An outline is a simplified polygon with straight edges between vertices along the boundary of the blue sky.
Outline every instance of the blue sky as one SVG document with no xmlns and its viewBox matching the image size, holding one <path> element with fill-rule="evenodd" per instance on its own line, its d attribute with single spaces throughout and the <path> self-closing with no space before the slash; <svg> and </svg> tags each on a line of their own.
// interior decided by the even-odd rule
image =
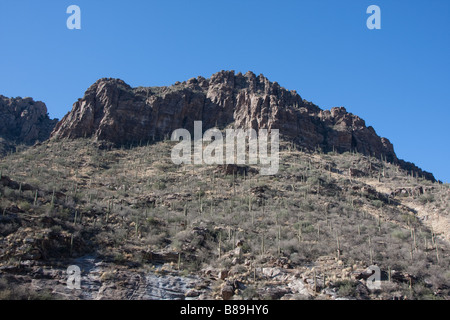
<svg viewBox="0 0 450 320">
<path fill-rule="evenodd" d="M 200 75 L 207 77 L 220 70 L 252 71 L 265 76 L 287 88 L 297 90 L 302 97 L 317 104 L 323 109 L 340 106 L 361 117 L 381 135 L 390 139 L 398 156 L 434 173 L 439 180 L 450 182 L 449 122 L 450 118 L 450 0 L 370 0 L 346 0 L 270 1 L 256 0 L 198 1 L 156 1 L 44 0 L 40 1 L 2 0 L 0 4 L 0 95 L 29 97 L 46 102 L 51 117 L 62 118 L 93 82 L 102 77 L 118 77 L 133 86 L 168 85 Z M 81 8 L 82 30 L 68 30 L 66 8 L 73 3 Z M 373 3 L 381 8 L 381 30 L 368 30 L 366 8 Z"/>
</svg>

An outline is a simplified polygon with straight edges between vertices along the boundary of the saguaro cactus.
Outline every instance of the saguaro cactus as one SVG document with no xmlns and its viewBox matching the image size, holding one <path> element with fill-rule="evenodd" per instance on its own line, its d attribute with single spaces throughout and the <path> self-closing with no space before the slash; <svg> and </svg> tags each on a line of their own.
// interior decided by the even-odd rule
<svg viewBox="0 0 450 320">
<path fill-rule="evenodd" d="M 338 261 L 340 259 L 341 251 L 340 244 L 340 240 L 337 232 L 336 231 L 336 236 L 337 252 L 337 257 Z"/>
<path fill-rule="evenodd" d="M 298 236 L 298 241 L 301 242 L 302 238 L 302 227 L 301 223 L 298 223 L 298 231 L 297 238 Z"/>
<path fill-rule="evenodd" d="M 388 268 L 388 281 L 391 282 L 391 269 L 389 265 Z"/>
<path fill-rule="evenodd" d="M 277 246 L 277 250 L 279 257 L 281 254 L 281 226 L 278 226 L 278 237 L 277 235 L 278 241 Z"/>
<path fill-rule="evenodd" d="M 373 265 L 373 258 L 372 243 L 370 235 L 368 239 L 369 247 L 369 256 L 371 265 Z"/>
<path fill-rule="evenodd" d="M 219 260 L 221 257 L 221 249 L 222 235 L 220 231 L 219 232 L 219 237 L 218 250 Z"/>
<path fill-rule="evenodd" d="M 72 257 L 73 249 L 73 244 L 74 238 L 74 234 L 71 235 L 70 246 L 70 254 Z"/>
<path fill-rule="evenodd" d="M 265 252 L 265 246 L 264 237 L 264 233 L 262 234 L 261 243 L 261 255 L 264 256 Z"/>
<path fill-rule="evenodd" d="M 439 250 L 438 249 L 437 242 L 435 246 L 436 251 L 437 263 L 439 264 L 440 259 L 439 254 Z"/>
</svg>

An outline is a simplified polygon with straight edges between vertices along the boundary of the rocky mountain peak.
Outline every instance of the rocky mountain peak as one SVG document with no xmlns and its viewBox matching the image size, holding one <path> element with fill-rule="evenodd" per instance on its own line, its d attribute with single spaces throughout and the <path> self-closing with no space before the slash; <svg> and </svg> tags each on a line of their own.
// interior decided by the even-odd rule
<svg viewBox="0 0 450 320">
<path fill-rule="evenodd" d="M 35 101 L 29 97 L 24 98 L 18 97 L 14 98 L 10 98 L 0 95 L 0 152 L 13 148 L 17 144 L 31 144 L 48 139 L 57 121 L 56 119 L 51 120 L 48 115 L 46 105 L 40 101 Z"/>
<path fill-rule="evenodd" d="M 72 109 L 57 125 L 52 133 L 52 138 L 69 138 L 90 137 L 111 142 L 118 145 L 163 138 L 169 136 L 175 129 L 184 128 L 192 131 L 194 121 L 203 121 L 203 130 L 215 127 L 223 128 L 231 124 L 243 129 L 254 128 L 279 129 L 282 137 L 293 141 L 298 145 L 307 149 L 335 150 L 339 152 L 353 151 L 385 159 L 390 162 L 399 162 L 392 145 L 389 140 L 378 136 L 372 127 L 367 127 L 364 120 L 341 107 L 324 110 L 302 98 L 296 91 L 283 88 L 276 82 L 271 82 L 262 74 L 256 76 L 251 70 L 244 74 L 231 71 L 221 71 L 214 74 L 208 79 L 200 76 L 165 87 L 143 87 L 133 88 L 120 79 L 104 78 L 97 81 L 86 91 L 85 95 L 74 104 Z M 413 166 L 413 170 L 434 180 L 433 176 Z"/>
</svg>

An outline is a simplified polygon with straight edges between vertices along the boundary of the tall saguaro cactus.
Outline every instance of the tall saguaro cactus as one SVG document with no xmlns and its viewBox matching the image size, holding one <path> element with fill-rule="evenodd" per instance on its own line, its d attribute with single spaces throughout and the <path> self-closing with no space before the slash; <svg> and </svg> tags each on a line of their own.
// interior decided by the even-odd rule
<svg viewBox="0 0 450 320">
<path fill-rule="evenodd" d="M 339 261 L 341 254 L 340 240 L 337 231 L 336 233 L 336 237 L 337 253 L 337 258 Z"/>
</svg>

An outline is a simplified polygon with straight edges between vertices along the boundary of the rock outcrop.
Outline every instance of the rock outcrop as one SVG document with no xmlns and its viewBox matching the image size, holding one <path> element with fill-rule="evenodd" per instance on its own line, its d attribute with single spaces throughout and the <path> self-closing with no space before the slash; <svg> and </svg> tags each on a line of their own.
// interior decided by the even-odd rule
<svg viewBox="0 0 450 320">
<path fill-rule="evenodd" d="M 31 98 L 8 98 L 0 95 L 0 151 L 11 149 L 18 144 L 24 144 L 28 145 L 43 141 L 49 138 L 51 133 L 57 122 L 57 119 L 51 120 L 48 115 L 46 106 L 43 102 L 35 101 Z"/>
<path fill-rule="evenodd" d="M 98 140 L 108 141 L 118 145 L 163 138 L 169 136 L 175 129 L 184 128 L 193 131 L 194 121 L 203 121 L 203 130 L 214 127 L 223 128 L 233 123 L 236 128 L 271 129 L 279 129 L 281 136 L 294 141 L 298 145 L 308 149 L 320 148 L 325 151 L 334 150 L 339 152 L 352 151 L 385 159 L 390 162 L 399 162 L 392 146 L 388 139 L 379 137 L 371 126 L 367 127 L 363 119 L 348 112 L 342 107 L 323 110 L 314 104 L 303 99 L 297 92 L 284 89 L 276 82 L 271 82 L 262 75 L 257 76 L 251 72 L 237 74 L 233 71 L 221 71 L 207 79 L 200 77 L 166 87 L 145 87 L 132 88 L 122 80 L 107 78 L 100 79 L 87 90 L 83 98 L 74 103 L 72 110 L 59 122 L 52 133 L 52 138 L 69 138 L 92 137 Z M 414 167 L 414 172 L 434 180 L 433 176 Z"/>
</svg>

